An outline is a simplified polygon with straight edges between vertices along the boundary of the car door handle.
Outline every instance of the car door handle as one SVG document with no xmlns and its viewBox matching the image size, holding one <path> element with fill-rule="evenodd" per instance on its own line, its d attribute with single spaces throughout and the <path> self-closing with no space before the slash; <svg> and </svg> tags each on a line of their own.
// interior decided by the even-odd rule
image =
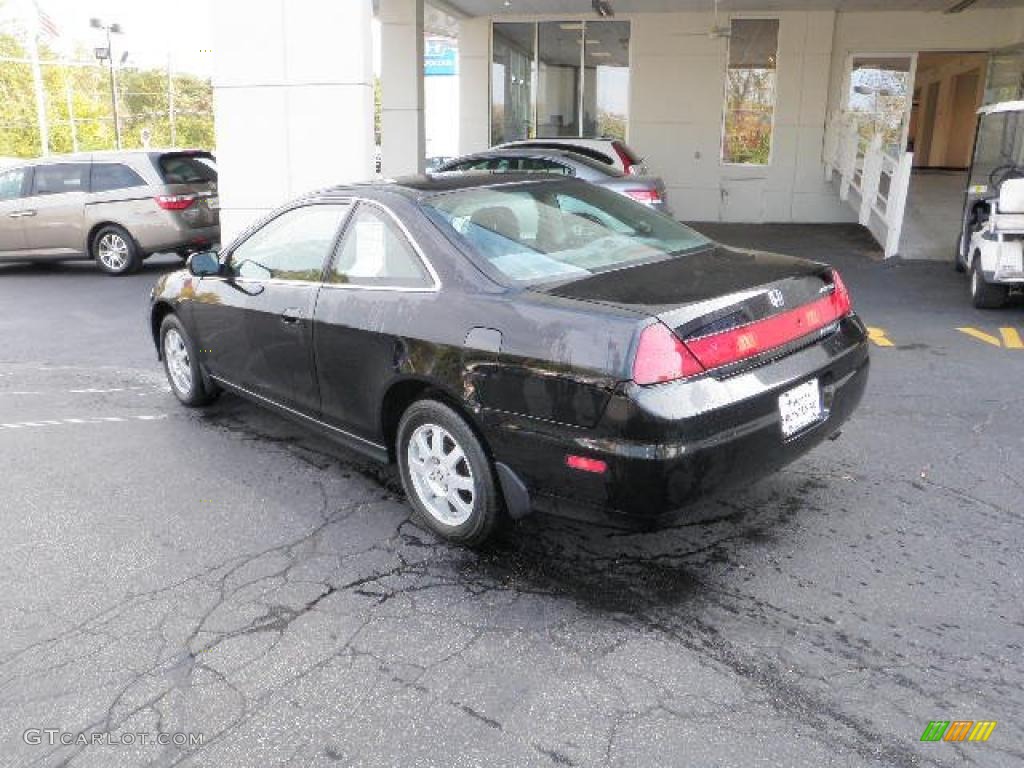
<svg viewBox="0 0 1024 768">
<path fill-rule="evenodd" d="M 9 214 L 9 218 L 14 218 L 31 217 L 37 215 L 37 210 L 26 210 L 24 211 L 19 211 Z"/>
<path fill-rule="evenodd" d="M 291 325 L 299 323 L 303 319 L 301 312 L 298 308 L 287 308 L 281 314 L 281 320 L 285 323 Z"/>
</svg>

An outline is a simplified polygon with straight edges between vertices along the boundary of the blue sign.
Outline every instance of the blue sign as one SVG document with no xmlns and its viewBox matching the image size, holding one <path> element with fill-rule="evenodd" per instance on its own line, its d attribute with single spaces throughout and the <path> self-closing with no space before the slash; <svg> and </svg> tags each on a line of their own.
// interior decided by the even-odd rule
<svg viewBox="0 0 1024 768">
<path fill-rule="evenodd" d="M 425 42 L 424 71 L 424 76 L 452 76 L 457 74 L 457 48 L 453 40 L 446 38 L 427 38 Z"/>
</svg>

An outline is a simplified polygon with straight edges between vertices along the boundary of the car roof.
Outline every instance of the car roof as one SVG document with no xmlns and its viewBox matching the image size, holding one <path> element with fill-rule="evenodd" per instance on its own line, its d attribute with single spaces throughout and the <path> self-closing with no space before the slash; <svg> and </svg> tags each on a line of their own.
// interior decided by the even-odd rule
<svg viewBox="0 0 1024 768">
<path fill-rule="evenodd" d="M 591 153 L 576 151 L 572 148 L 559 148 L 534 146 L 526 144 L 497 148 L 454 158 L 450 161 L 446 165 L 474 159 L 486 159 L 506 157 L 556 158 L 587 167 L 605 174 L 609 173 L 610 168 L 609 164 L 590 156 Z"/>
<path fill-rule="evenodd" d="M 54 154 L 41 157 L 24 159 L 21 165 L 38 165 L 54 163 L 100 161 L 114 161 L 114 160 L 148 156 L 155 157 L 167 154 L 204 155 L 213 155 L 206 150 L 182 148 L 160 148 L 153 149 L 101 150 L 62 154 Z"/>
</svg>

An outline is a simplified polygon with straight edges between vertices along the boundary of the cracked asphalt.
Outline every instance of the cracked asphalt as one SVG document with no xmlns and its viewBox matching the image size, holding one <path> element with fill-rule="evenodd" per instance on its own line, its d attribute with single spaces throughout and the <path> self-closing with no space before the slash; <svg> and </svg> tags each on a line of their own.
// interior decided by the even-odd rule
<svg viewBox="0 0 1024 768">
<path fill-rule="evenodd" d="M 445 544 L 411 519 L 395 476 L 290 423 L 229 395 L 205 412 L 180 408 L 166 387 L 144 321 L 148 289 L 172 261 L 154 258 L 140 275 L 112 280 L 85 266 L 0 266 L 0 766 L 261 766 L 1012 766 L 1024 764 L 1024 551 L 1020 526 L 1024 515 L 1024 350 L 993 346 L 956 329 L 971 326 L 998 339 L 1001 326 L 1024 331 L 1024 302 L 989 314 L 969 308 L 964 280 L 944 264 L 875 263 L 876 249 L 856 228 L 711 226 L 710 233 L 729 241 L 815 256 L 840 266 L 868 325 L 883 329 L 892 346 L 874 348 L 870 391 L 842 437 L 749 489 L 700 504 L 677 526 L 655 533 L 632 533 L 550 518 L 528 517 L 480 553 Z M 26 743 L 27 729 L 59 729 L 70 734 L 190 733 L 203 735 L 202 745 Z M 998 720 L 988 743 L 920 743 L 928 721 Z"/>
</svg>

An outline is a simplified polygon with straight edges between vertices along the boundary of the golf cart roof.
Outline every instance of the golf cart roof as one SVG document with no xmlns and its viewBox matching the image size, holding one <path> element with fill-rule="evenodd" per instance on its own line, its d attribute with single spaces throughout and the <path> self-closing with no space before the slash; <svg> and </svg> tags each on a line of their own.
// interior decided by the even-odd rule
<svg viewBox="0 0 1024 768">
<path fill-rule="evenodd" d="M 1004 112 L 1015 112 L 1020 111 L 1024 112 L 1024 100 L 1009 101 L 992 104 L 984 106 L 978 110 L 977 114 L 982 115 L 986 115 Z"/>
</svg>

